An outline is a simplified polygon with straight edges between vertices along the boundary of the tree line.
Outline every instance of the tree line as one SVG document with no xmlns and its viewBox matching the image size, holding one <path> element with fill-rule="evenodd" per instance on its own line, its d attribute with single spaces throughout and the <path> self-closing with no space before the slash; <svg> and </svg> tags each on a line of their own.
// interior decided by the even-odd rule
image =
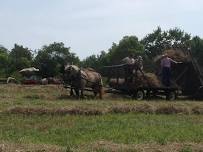
<svg viewBox="0 0 203 152">
<path fill-rule="evenodd" d="M 141 55 L 144 59 L 144 66 L 146 71 L 153 70 L 153 58 L 163 53 L 164 50 L 169 49 L 179 49 L 186 50 L 190 47 L 193 57 L 195 57 L 200 65 L 203 66 L 203 39 L 198 36 L 193 37 L 189 34 L 180 29 L 176 28 L 171 29 L 164 31 L 159 27 L 151 33 L 147 34 L 144 38 L 140 40 L 135 36 L 125 36 L 120 40 L 118 44 L 114 43 L 112 45 L 108 50 L 102 51 L 98 54 L 92 55 L 81 61 L 78 56 L 72 51 L 70 47 L 66 47 L 63 42 L 55 42 L 51 44 L 43 46 L 36 52 L 21 45 L 15 44 L 13 48 L 9 50 L 2 45 L 0 45 L 0 77 L 6 77 L 11 76 L 17 78 L 19 77 L 19 70 L 29 67 L 33 66 L 40 69 L 40 75 L 43 77 L 48 77 L 61 76 L 64 69 L 64 65 L 68 64 L 74 64 L 78 65 L 82 67 L 90 67 L 96 70 L 101 71 L 103 66 L 108 65 L 119 64 L 122 59 L 123 58 L 132 54 L 137 55 Z"/>
</svg>

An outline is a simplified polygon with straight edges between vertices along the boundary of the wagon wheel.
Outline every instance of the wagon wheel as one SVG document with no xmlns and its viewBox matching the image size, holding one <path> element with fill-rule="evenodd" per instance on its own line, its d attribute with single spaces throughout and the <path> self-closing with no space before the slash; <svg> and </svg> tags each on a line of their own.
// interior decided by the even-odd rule
<svg viewBox="0 0 203 152">
<path fill-rule="evenodd" d="M 172 101 L 176 99 L 177 97 L 177 95 L 175 91 L 171 91 L 167 93 L 166 96 L 166 100 L 168 100 Z"/>
<path fill-rule="evenodd" d="M 134 95 L 135 99 L 139 100 L 143 100 L 145 96 L 144 90 L 137 90 L 136 94 Z"/>
</svg>

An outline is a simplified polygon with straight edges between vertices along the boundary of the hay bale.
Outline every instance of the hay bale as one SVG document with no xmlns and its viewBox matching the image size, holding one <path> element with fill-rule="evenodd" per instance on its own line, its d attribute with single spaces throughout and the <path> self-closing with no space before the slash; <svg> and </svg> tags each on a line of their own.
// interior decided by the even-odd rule
<svg viewBox="0 0 203 152">
<path fill-rule="evenodd" d="M 183 51 L 179 49 L 173 50 L 175 49 L 168 49 L 170 50 L 166 50 L 165 49 L 164 54 L 166 54 L 171 58 L 176 61 L 185 62 L 189 60 L 189 58 L 188 54 L 185 54 L 184 51 Z"/>
<path fill-rule="evenodd" d="M 156 75 L 152 73 L 145 73 L 145 76 L 150 86 L 155 87 L 160 87 L 161 86 L 161 82 L 160 81 Z"/>
<path fill-rule="evenodd" d="M 137 77 L 134 77 L 135 82 L 133 82 L 139 86 L 146 86 L 155 87 L 159 87 L 161 86 L 161 82 L 157 76 L 153 73 L 144 73 L 144 75 L 140 74 L 137 75 Z"/>
<path fill-rule="evenodd" d="M 179 62 L 187 62 L 191 60 L 188 54 L 184 53 L 184 51 L 179 49 L 170 49 L 166 50 L 161 54 L 157 56 L 154 58 L 154 62 L 158 64 L 158 62 L 159 64 L 161 60 L 163 55 L 166 54 L 172 59 Z"/>
</svg>

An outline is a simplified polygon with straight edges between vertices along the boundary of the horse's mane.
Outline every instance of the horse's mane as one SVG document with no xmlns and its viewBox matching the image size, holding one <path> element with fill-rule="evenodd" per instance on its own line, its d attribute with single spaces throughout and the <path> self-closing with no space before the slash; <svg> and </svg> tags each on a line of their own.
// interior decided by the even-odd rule
<svg viewBox="0 0 203 152">
<path fill-rule="evenodd" d="M 80 69 L 78 66 L 74 65 L 67 65 L 66 67 L 65 65 L 65 70 L 66 70 L 71 67 L 72 68 L 76 71 L 79 71 Z"/>
</svg>

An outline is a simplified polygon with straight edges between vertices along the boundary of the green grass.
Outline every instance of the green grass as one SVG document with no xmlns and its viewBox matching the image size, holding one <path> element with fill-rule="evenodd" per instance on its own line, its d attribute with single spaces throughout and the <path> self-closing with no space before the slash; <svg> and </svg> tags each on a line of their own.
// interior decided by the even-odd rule
<svg viewBox="0 0 203 152">
<path fill-rule="evenodd" d="M 162 144 L 169 142 L 202 142 L 203 136 L 203 116 L 182 116 L 172 115 L 168 116 L 164 115 L 126 114 L 125 115 L 117 114 L 110 114 L 112 115 L 96 116 L 40 116 L 6 115 L 0 116 L 0 129 L 1 131 L 0 136 L 0 140 L 12 141 L 16 142 L 41 143 L 51 144 L 63 146 L 72 145 L 78 145 L 84 143 L 89 143 L 100 140 L 111 141 L 118 143 L 132 144 L 135 143 L 156 142 Z"/>
<path fill-rule="evenodd" d="M 203 114 L 171 114 L 167 115 L 159 114 L 148 114 L 128 112 L 124 114 L 118 113 L 107 113 L 103 115 L 92 116 L 78 115 L 50 115 L 52 114 L 36 115 L 10 114 L 5 112 L 14 107 L 29 108 L 51 108 L 51 109 L 76 107 L 83 108 L 94 108 L 102 110 L 108 109 L 114 107 L 131 107 L 146 104 L 155 107 L 166 106 L 183 107 L 187 109 L 197 107 L 201 110 L 203 107 L 203 102 L 199 101 L 183 101 L 167 102 L 163 100 L 154 101 L 137 101 L 122 97 L 116 97 L 116 98 L 106 95 L 104 100 L 77 100 L 67 97 L 67 91 L 61 87 L 55 86 L 32 86 L 0 85 L 0 141 L 13 143 L 32 144 L 45 144 L 56 145 L 64 147 L 77 147 L 83 145 L 89 145 L 92 143 L 99 141 L 105 141 L 114 143 L 130 145 L 135 144 L 157 143 L 160 145 L 164 145 L 171 142 L 184 143 L 203 143 Z M 182 151 L 189 151 L 187 147 Z"/>
</svg>

